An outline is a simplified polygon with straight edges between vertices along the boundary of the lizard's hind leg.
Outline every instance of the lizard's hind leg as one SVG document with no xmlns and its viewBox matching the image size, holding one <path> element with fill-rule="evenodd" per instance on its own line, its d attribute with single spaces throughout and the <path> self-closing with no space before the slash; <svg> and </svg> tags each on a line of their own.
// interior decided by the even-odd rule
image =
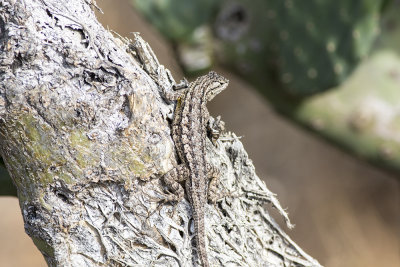
<svg viewBox="0 0 400 267">
<path fill-rule="evenodd" d="M 180 182 L 185 181 L 189 176 L 189 171 L 187 167 L 185 165 L 181 164 L 176 167 L 177 168 L 172 169 L 163 176 L 163 180 L 165 184 L 172 193 L 173 194 L 169 194 L 167 201 L 179 201 L 183 199 L 184 195 L 184 190 Z"/>
</svg>

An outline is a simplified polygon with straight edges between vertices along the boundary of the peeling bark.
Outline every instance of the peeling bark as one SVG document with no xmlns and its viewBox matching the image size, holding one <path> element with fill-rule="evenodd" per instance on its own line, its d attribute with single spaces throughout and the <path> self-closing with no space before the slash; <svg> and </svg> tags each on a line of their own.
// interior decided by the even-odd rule
<svg viewBox="0 0 400 267">
<path fill-rule="evenodd" d="M 92 2 L 80 0 L 63 1 L 55 0 L 2 0 L 0 4 L 0 129 L 1 155 L 16 186 L 26 230 L 50 266 L 191 266 L 199 264 L 192 241 L 193 231 L 190 203 L 186 200 L 176 203 L 165 203 L 167 193 L 159 178 L 177 164 L 168 119 L 172 116 L 173 104 L 164 101 L 160 93 L 162 89 L 159 80 L 146 69 L 131 50 L 129 42 L 113 36 L 98 23 L 91 8 Z M 225 133 L 218 141 L 216 147 L 209 142 L 206 157 L 223 172 L 219 187 L 228 195 L 215 203 L 206 206 L 206 224 L 209 258 L 212 266 L 320 266 L 317 262 L 301 250 L 277 225 L 262 206 L 262 202 L 270 202 L 289 222 L 286 214 L 275 197 L 255 174 L 255 170 L 240 141 L 233 133 Z"/>
</svg>

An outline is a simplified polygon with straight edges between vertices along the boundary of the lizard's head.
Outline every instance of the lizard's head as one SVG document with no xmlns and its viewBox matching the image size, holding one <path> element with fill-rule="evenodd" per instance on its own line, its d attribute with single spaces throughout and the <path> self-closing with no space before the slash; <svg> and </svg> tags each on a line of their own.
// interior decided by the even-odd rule
<svg viewBox="0 0 400 267">
<path fill-rule="evenodd" d="M 201 81 L 206 88 L 207 88 L 205 94 L 207 101 L 210 101 L 218 94 L 228 86 L 229 80 L 220 75 L 213 71 L 212 71 L 208 73 L 208 74 L 198 78 L 203 80 Z"/>
</svg>

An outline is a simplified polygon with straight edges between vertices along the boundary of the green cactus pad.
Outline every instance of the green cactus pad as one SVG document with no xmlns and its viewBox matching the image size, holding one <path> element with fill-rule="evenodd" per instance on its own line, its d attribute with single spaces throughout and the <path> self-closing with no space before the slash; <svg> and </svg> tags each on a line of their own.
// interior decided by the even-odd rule
<svg viewBox="0 0 400 267">
<path fill-rule="evenodd" d="M 355 68 L 361 59 L 367 56 L 379 31 L 379 16 L 383 0 L 370 0 L 350 1 L 344 0 L 334 1 L 314 0 L 310 1 L 278 0 L 268 0 L 270 5 L 266 13 L 275 14 L 269 21 L 274 24 L 279 48 L 278 57 L 279 79 L 282 83 L 285 90 L 291 94 L 301 96 L 323 91 L 338 85 L 347 78 Z"/>
<path fill-rule="evenodd" d="M 187 39 L 197 27 L 210 22 L 215 15 L 216 9 L 220 1 L 218 0 L 195 0 L 191 1 L 183 0 L 132 0 L 132 2 L 137 9 L 165 36 L 171 40 L 176 41 L 181 41 Z"/>
</svg>

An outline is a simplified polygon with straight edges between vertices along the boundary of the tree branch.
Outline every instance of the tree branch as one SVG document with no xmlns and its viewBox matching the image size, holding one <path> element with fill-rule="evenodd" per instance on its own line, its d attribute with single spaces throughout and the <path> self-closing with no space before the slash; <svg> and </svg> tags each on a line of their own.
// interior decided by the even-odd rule
<svg viewBox="0 0 400 267">
<path fill-rule="evenodd" d="M 0 1 L 1 56 L 0 61 L 0 130 L 1 154 L 17 188 L 26 231 L 43 254 L 49 266 L 126 266 L 138 265 L 165 266 L 191 266 L 199 263 L 191 241 L 193 233 L 190 204 L 185 200 L 178 203 L 165 203 L 166 192 L 159 178 L 177 164 L 168 119 L 172 116 L 173 104 L 164 102 L 160 92 L 174 83 L 163 75 L 169 72 L 159 65 L 149 46 L 136 34 L 134 43 L 115 38 L 98 23 L 87 1 L 34 0 L 16 1 Z M 225 190 L 229 196 L 206 208 L 207 239 L 210 262 L 218 267 L 232 264 L 236 266 L 320 266 L 317 262 L 301 250 L 279 227 L 261 206 L 264 201 L 271 203 L 288 220 L 286 214 L 275 197 L 255 174 L 254 168 L 238 138 L 232 133 L 225 133 L 213 146 L 210 141 L 207 147 L 207 158 L 223 172 L 219 187 Z"/>
</svg>

